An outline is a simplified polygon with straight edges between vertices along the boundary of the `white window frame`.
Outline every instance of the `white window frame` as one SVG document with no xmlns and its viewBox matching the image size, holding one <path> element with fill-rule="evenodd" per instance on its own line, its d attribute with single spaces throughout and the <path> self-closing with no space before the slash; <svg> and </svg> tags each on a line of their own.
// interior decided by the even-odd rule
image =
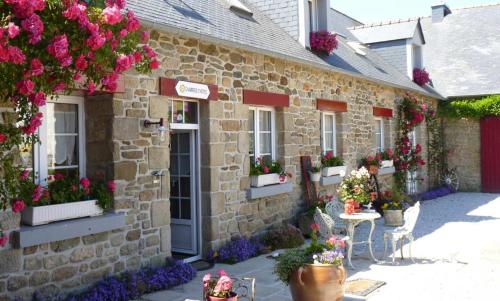
<svg viewBox="0 0 500 301">
<path fill-rule="evenodd" d="M 78 151 L 79 161 L 78 165 L 79 171 L 79 177 L 81 178 L 86 176 L 86 166 L 85 135 L 85 122 L 84 99 L 85 98 L 73 96 L 59 96 L 59 99 L 52 100 L 48 97 L 47 103 L 75 104 L 78 105 Z M 45 186 L 48 184 L 48 159 L 47 144 L 45 143 L 48 133 L 48 129 L 46 120 L 43 120 L 42 125 L 39 127 L 38 132 L 40 143 L 36 143 L 34 147 L 34 153 L 33 168 L 35 183 Z M 40 111 L 46 118 L 47 114 L 47 106 L 40 107 Z"/>
<path fill-rule="evenodd" d="M 337 157 L 337 144 L 336 137 L 337 139 L 336 118 L 336 114 L 334 113 L 326 112 L 322 112 L 321 121 L 321 131 L 322 149 L 324 153 L 331 150 L 327 150 L 326 143 L 326 124 L 325 117 L 328 116 L 332 116 L 332 131 L 331 136 L 332 134 L 333 150 L 333 155 Z"/>
<path fill-rule="evenodd" d="M 253 130 L 254 142 L 254 159 L 260 158 L 262 155 L 260 152 L 260 137 L 259 132 L 260 134 L 259 116 L 259 112 L 263 111 L 266 112 L 271 112 L 271 158 L 273 161 L 276 160 L 276 139 L 275 116 L 275 112 L 274 108 L 270 107 L 250 107 L 249 110 L 254 112 L 254 126 Z"/>
<path fill-rule="evenodd" d="M 380 149 L 378 145 L 378 141 L 376 141 L 375 150 L 377 152 L 381 152 L 385 150 L 385 140 L 384 123 L 384 119 L 379 117 L 375 118 L 375 123 L 381 122 L 380 123 Z M 376 133 L 374 130 L 374 135 L 376 135 Z"/>
<path fill-rule="evenodd" d="M 308 19 L 307 28 L 308 32 L 311 32 L 311 28 L 310 25 L 312 21 L 312 29 L 313 31 L 317 31 L 318 29 L 318 19 L 317 4 L 317 0 L 307 0 L 307 9 Z M 310 13 L 309 8 L 309 3 L 311 3 L 312 12 L 312 16 Z"/>
</svg>

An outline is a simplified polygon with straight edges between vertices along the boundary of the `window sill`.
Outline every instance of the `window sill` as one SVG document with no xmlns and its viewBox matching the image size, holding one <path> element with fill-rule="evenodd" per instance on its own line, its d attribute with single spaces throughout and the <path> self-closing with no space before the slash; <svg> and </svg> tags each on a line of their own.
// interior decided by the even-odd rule
<svg viewBox="0 0 500 301">
<path fill-rule="evenodd" d="M 385 167 L 387 168 L 383 168 L 379 169 L 378 174 L 380 176 L 384 175 L 393 174 L 395 173 L 395 167 Z"/>
<path fill-rule="evenodd" d="M 92 217 L 63 221 L 37 226 L 25 226 L 23 225 L 19 231 L 14 231 L 14 247 L 19 248 L 23 248 L 51 242 L 69 239 L 108 231 L 124 227 L 126 225 L 125 220 L 125 215 L 122 213 L 108 213 L 98 217 Z"/>
<path fill-rule="evenodd" d="M 248 199 L 254 199 L 266 197 L 292 192 L 293 190 L 293 184 L 291 183 L 283 183 L 285 184 L 280 184 L 272 185 L 261 187 L 251 187 L 248 191 L 247 196 L 248 194 Z"/>
<path fill-rule="evenodd" d="M 342 177 L 338 175 L 334 176 L 324 177 L 322 176 L 320 180 L 320 185 L 323 186 L 338 184 L 342 182 L 343 178 L 343 177 Z"/>
</svg>

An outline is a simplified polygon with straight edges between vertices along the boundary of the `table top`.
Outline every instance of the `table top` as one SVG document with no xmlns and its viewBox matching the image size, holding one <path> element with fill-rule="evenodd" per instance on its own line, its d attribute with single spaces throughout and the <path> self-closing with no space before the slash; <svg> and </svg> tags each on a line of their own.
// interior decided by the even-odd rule
<svg viewBox="0 0 500 301">
<path fill-rule="evenodd" d="M 358 213 L 354 213 L 350 215 L 343 213 L 339 215 L 340 218 L 346 220 L 373 220 L 381 217 L 381 215 L 379 213 L 375 212 L 362 212 Z"/>
</svg>

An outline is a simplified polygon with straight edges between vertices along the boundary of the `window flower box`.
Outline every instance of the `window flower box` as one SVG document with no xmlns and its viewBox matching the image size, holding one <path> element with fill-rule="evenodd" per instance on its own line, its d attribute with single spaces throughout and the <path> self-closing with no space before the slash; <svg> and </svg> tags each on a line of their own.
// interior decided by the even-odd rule
<svg viewBox="0 0 500 301">
<path fill-rule="evenodd" d="M 386 168 L 393 167 L 394 165 L 394 164 L 393 160 L 382 160 L 381 163 L 381 168 Z"/>
<path fill-rule="evenodd" d="M 251 186 L 254 187 L 259 187 L 277 184 L 282 183 L 286 182 L 286 176 L 283 182 L 282 182 L 278 173 L 270 173 L 272 174 L 267 174 L 261 175 L 251 176 Z"/>
<path fill-rule="evenodd" d="M 61 204 L 33 207 L 28 207 L 23 210 L 21 215 L 22 223 L 33 226 L 41 225 L 63 220 L 74 219 L 84 217 L 98 216 L 103 214 L 103 209 L 98 205 L 96 200 L 90 200 L 86 201 L 82 201 Z"/>
<path fill-rule="evenodd" d="M 322 176 L 324 177 L 328 177 L 336 175 L 343 177 L 346 175 L 347 167 L 348 166 L 335 166 L 333 167 L 323 167 L 322 172 Z"/>
</svg>

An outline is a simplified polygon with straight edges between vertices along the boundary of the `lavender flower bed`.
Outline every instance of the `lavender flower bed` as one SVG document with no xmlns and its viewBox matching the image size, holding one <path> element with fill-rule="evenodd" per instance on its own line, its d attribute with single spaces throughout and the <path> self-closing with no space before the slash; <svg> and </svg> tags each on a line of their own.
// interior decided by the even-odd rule
<svg viewBox="0 0 500 301">
<path fill-rule="evenodd" d="M 443 187 L 436 188 L 431 190 L 427 192 L 422 193 L 420 196 L 423 201 L 428 200 L 434 199 L 436 198 L 445 196 L 449 194 L 454 193 L 453 189 L 447 186 L 443 186 Z"/>
<path fill-rule="evenodd" d="M 263 245 L 256 239 L 251 239 L 240 238 L 232 240 L 225 245 L 216 252 L 212 251 L 209 251 L 208 258 L 217 262 L 233 264 L 244 261 L 248 259 L 256 256 L 260 254 L 263 249 Z"/>
<path fill-rule="evenodd" d="M 196 275 L 196 270 L 190 265 L 181 261 L 177 261 L 170 265 L 153 269 L 142 270 L 135 272 L 129 272 L 119 276 L 114 276 L 103 279 L 93 286 L 90 290 L 79 295 L 67 298 L 66 301 L 126 301 L 135 299 L 145 294 L 151 293 L 156 291 L 168 289 L 179 285 L 187 283 L 193 279 Z M 35 293 L 34 301 L 47 300 Z"/>
</svg>

